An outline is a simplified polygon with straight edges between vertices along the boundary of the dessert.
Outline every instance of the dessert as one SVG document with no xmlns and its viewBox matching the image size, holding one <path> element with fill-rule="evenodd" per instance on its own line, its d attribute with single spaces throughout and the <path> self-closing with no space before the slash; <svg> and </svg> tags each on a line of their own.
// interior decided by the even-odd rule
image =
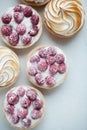
<svg viewBox="0 0 87 130">
<path fill-rule="evenodd" d="M 1 36 L 4 42 L 8 45 L 14 48 L 20 49 L 29 47 L 36 43 L 39 39 L 41 35 L 42 31 L 42 23 L 40 15 L 35 11 L 32 7 L 20 4 L 10 8 L 6 11 L 6 13 L 2 15 L 0 24 L 0 28 Z"/>
<path fill-rule="evenodd" d="M 18 77 L 20 70 L 19 64 L 19 60 L 16 54 L 11 50 L 6 47 L 2 46 L 0 46 L 0 89 L 9 87 L 10 86 L 15 83 Z"/>
<path fill-rule="evenodd" d="M 55 36 L 57 37 L 66 38 L 70 37 L 74 35 L 83 27 L 84 23 L 84 10 L 82 6 L 82 3 L 78 0 L 51 0 L 46 7 L 44 13 L 44 22 L 47 29 L 47 30 Z"/>
<path fill-rule="evenodd" d="M 32 87 L 26 86 L 22 86 L 24 85 L 16 87 L 15 87 L 8 91 L 5 97 L 4 104 L 3 103 L 4 110 L 3 108 L 4 114 L 8 122 L 14 127 L 22 129 L 28 129 L 33 128 L 39 124 L 42 120 L 44 116 L 45 112 L 45 101 L 43 95 L 36 89 Z"/>
<path fill-rule="evenodd" d="M 50 1 L 51 0 L 21 0 L 22 2 L 28 5 L 36 6 L 40 6 L 44 5 Z"/>
<path fill-rule="evenodd" d="M 29 53 L 27 57 L 26 70 L 28 77 L 29 81 L 35 85 L 35 86 L 46 89 L 50 89 L 58 86 L 62 83 L 63 83 L 67 75 L 68 69 L 68 65 L 66 57 L 62 50 L 61 51 L 58 47 L 54 46 L 40 46 L 34 49 Z"/>
</svg>

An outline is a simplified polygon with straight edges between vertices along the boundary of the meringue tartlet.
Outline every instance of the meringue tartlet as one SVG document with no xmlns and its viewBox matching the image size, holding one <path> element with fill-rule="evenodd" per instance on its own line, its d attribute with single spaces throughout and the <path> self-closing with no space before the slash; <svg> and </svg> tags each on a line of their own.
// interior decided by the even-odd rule
<svg viewBox="0 0 87 130">
<path fill-rule="evenodd" d="M 57 37 L 65 38 L 70 37 L 74 35 L 83 27 L 84 23 L 84 10 L 82 6 L 82 3 L 78 0 L 51 0 L 46 7 L 44 13 L 44 22 L 48 31 Z"/>
<path fill-rule="evenodd" d="M 0 26 L 0 30 L 1 36 L 4 42 L 8 45 L 14 48 L 20 49 L 29 47 L 36 43 L 39 39 L 41 35 L 42 31 L 42 21 L 40 16 L 35 9 L 32 8 L 32 7 L 20 4 L 10 8 L 6 11 L 7 12 L 3 14 L 1 18 Z"/>
<path fill-rule="evenodd" d="M 40 46 L 34 49 L 29 53 L 27 57 L 26 70 L 28 77 L 29 81 L 36 86 L 42 88 L 47 89 L 51 89 L 58 86 L 63 83 L 67 76 L 68 70 L 68 64 L 67 59 L 65 55 L 62 50 L 55 46 Z"/>
<path fill-rule="evenodd" d="M 20 0 L 25 4 L 35 6 L 42 6 L 48 3 L 50 0 Z"/>
<path fill-rule="evenodd" d="M 20 70 L 19 61 L 19 60 L 16 54 L 11 50 L 6 47 L 0 46 L 0 89 L 6 88 L 10 86 L 15 83 L 19 75 Z"/>
<path fill-rule="evenodd" d="M 30 129 L 36 127 L 42 120 L 45 114 L 46 107 L 45 105 L 45 101 L 43 96 L 40 91 L 32 87 L 28 86 L 22 86 L 24 85 L 16 87 L 15 87 L 8 91 L 5 96 L 3 107 L 5 109 L 3 109 L 5 117 L 7 120 L 13 127 L 22 129 L 22 130 L 26 129 Z"/>
</svg>

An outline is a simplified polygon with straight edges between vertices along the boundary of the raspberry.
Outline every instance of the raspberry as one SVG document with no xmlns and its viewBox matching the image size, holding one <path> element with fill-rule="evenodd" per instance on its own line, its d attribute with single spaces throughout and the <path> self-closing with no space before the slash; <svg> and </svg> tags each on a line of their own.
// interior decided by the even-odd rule
<svg viewBox="0 0 87 130">
<path fill-rule="evenodd" d="M 19 117 L 15 114 L 13 114 L 11 118 L 12 118 L 12 120 L 13 124 L 17 124 L 19 121 Z"/>
<path fill-rule="evenodd" d="M 26 6 L 24 9 L 24 15 L 25 17 L 29 17 L 32 16 L 32 8 L 30 6 Z"/>
<path fill-rule="evenodd" d="M 45 79 L 47 85 L 52 86 L 56 84 L 55 78 L 51 76 L 47 76 Z"/>
<path fill-rule="evenodd" d="M 45 62 L 43 61 L 39 63 L 38 64 L 38 69 L 43 72 L 47 70 L 48 66 L 49 65 Z"/>
<path fill-rule="evenodd" d="M 58 71 L 61 75 L 62 74 L 66 72 L 66 65 L 63 63 L 59 65 L 58 67 Z"/>
<path fill-rule="evenodd" d="M 23 13 L 17 12 L 14 13 L 14 18 L 17 24 L 18 22 L 18 24 L 21 23 L 23 21 L 24 17 Z"/>
<path fill-rule="evenodd" d="M 56 62 L 59 64 L 64 63 L 64 61 L 65 59 L 63 54 L 57 54 L 56 57 Z"/>
<path fill-rule="evenodd" d="M 33 110 L 31 113 L 31 115 L 32 119 L 37 120 L 35 119 L 41 118 L 42 114 L 41 111 L 37 110 Z"/>
<path fill-rule="evenodd" d="M 16 30 L 19 35 L 23 35 L 26 31 L 26 28 L 24 24 L 19 24 L 16 29 Z"/>
<path fill-rule="evenodd" d="M 49 71 L 51 75 L 55 75 L 56 74 L 58 70 L 58 66 L 54 64 L 50 66 Z"/>
<path fill-rule="evenodd" d="M 7 96 L 7 100 L 9 104 L 14 105 L 18 103 L 19 99 L 19 97 L 14 93 L 9 93 Z"/>
<path fill-rule="evenodd" d="M 34 109 L 40 110 L 42 108 L 43 104 L 41 100 L 38 99 L 34 101 L 33 104 Z"/>
<path fill-rule="evenodd" d="M 21 100 L 21 106 L 25 108 L 29 107 L 31 103 L 31 102 L 28 98 L 24 98 L 26 99 Z"/>
<path fill-rule="evenodd" d="M 31 120 L 27 118 L 24 118 L 22 121 L 23 126 L 25 127 L 29 127 L 31 124 Z"/>
<path fill-rule="evenodd" d="M 9 36 L 12 32 L 12 27 L 8 25 L 4 25 L 1 27 L 1 31 L 4 36 Z"/>
<path fill-rule="evenodd" d="M 30 44 L 32 39 L 32 38 L 29 34 L 25 34 L 22 39 L 22 43 L 25 45 Z"/>
<path fill-rule="evenodd" d="M 17 96 L 23 97 L 25 93 L 25 92 L 24 88 L 20 87 L 18 90 L 17 94 L 19 95 Z"/>
<path fill-rule="evenodd" d="M 47 53 L 46 49 L 40 49 L 39 54 L 40 57 L 42 58 L 46 58 L 47 57 Z"/>
<path fill-rule="evenodd" d="M 20 109 L 20 107 L 17 111 L 17 113 L 18 117 L 22 119 L 26 118 L 27 114 L 28 114 L 28 110 L 24 108 Z"/>
<path fill-rule="evenodd" d="M 23 12 L 23 7 L 21 5 L 17 5 L 14 9 L 14 12 Z"/>
<path fill-rule="evenodd" d="M 49 65 L 53 64 L 56 60 L 57 59 L 53 56 L 47 56 L 46 61 Z"/>
<path fill-rule="evenodd" d="M 55 48 L 53 47 L 49 47 L 47 50 L 47 54 L 51 56 L 55 56 L 56 54 L 57 53 Z"/>
<path fill-rule="evenodd" d="M 14 106 L 9 104 L 6 106 L 6 107 L 5 111 L 10 114 L 13 114 L 14 112 Z"/>
<path fill-rule="evenodd" d="M 34 76 L 36 75 L 37 71 L 37 69 L 35 67 L 31 66 L 30 68 L 29 66 L 28 73 L 29 75 Z"/>
<path fill-rule="evenodd" d="M 44 80 L 41 74 L 37 73 L 39 74 L 36 74 L 35 79 L 37 84 L 40 85 L 44 85 Z"/>
<path fill-rule="evenodd" d="M 16 46 L 18 44 L 19 40 L 19 35 L 15 32 L 13 32 L 8 38 L 9 42 L 12 46 Z"/>
<path fill-rule="evenodd" d="M 30 60 L 31 63 L 38 62 L 40 61 L 40 57 L 37 55 L 35 55 L 31 57 Z"/>
<path fill-rule="evenodd" d="M 26 91 L 26 96 L 32 101 L 36 100 L 37 94 L 35 90 L 31 89 L 30 89 Z"/>
<path fill-rule="evenodd" d="M 32 30 L 29 32 L 30 36 L 35 37 L 33 36 L 37 35 L 39 30 L 37 26 L 34 26 Z"/>
<path fill-rule="evenodd" d="M 38 16 L 34 14 L 31 16 L 31 21 L 32 25 L 37 25 L 39 22 L 39 16 Z"/>
<path fill-rule="evenodd" d="M 4 14 L 2 17 L 2 22 L 5 24 L 9 24 L 10 23 L 12 18 L 11 14 Z"/>
</svg>

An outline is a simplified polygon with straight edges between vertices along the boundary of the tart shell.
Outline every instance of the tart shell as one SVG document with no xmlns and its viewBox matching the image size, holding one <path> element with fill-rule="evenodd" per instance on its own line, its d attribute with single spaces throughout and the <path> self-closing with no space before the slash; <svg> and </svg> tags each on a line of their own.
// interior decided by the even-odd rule
<svg viewBox="0 0 87 130">
<path fill-rule="evenodd" d="M 4 86 L 0 86 L 0 90 L 10 87 L 12 86 L 10 85 L 13 85 L 15 83 L 19 76 L 20 70 L 20 66 L 18 57 L 15 52 L 14 53 L 11 49 L 11 52 L 15 57 L 17 60 L 18 64 L 18 68 L 17 75 L 16 75 L 14 80 L 11 84 L 9 80 L 9 84 Z M 2 46 L 0 46 L 0 48 L 1 48 L 5 49 L 10 50 L 9 48 Z"/>
<path fill-rule="evenodd" d="M 0 36 L 4 42 L 4 44 L 5 42 L 7 46 L 8 45 L 10 47 L 17 49 L 23 49 L 28 48 L 35 44 L 36 43 L 37 43 L 41 36 L 43 28 L 42 30 L 42 21 L 41 17 L 38 12 L 34 9 L 32 8 L 37 15 L 39 16 L 39 20 L 40 26 L 38 33 L 36 36 L 36 39 L 33 41 L 31 41 L 31 44 L 23 45 L 19 46 L 19 45 L 14 46 L 9 43 L 6 39 L 5 36 L 2 35 L 1 30 L 0 31 Z M 22 5 L 25 6 L 23 4 L 19 4 L 22 6 Z M 3 22 L 1 20 L 0 18 L 0 22 Z"/>
<path fill-rule="evenodd" d="M 27 63 L 30 58 L 31 58 L 32 54 L 34 54 L 34 53 L 42 48 L 49 47 L 47 46 L 40 46 L 36 48 L 31 51 L 28 55 L 26 61 L 26 71 L 28 78 L 29 81 L 34 85 L 40 88 L 49 89 L 49 90 L 57 87 L 63 83 L 66 79 L 68 74 L 68 65 L 67 67 L 67 71 L 65 75 L 61 81 L 57 83 L 53 86 L 51 87 L 52 86 L 47 86 L 45 85 L 41 86 L 34 82 L 33 81 L 31 77 L 31 76 L 28 75 L 27 70 Z"/>
<path fill-rule="evenodd" d="M 36 121 L 38 122 L 34 124 L 36 125 L 33 125 L 27 128 L 23 128 L 15 126 L 11 123 L 9 121 L 6 117 L 5 113 L 4 109 L 5 111 L 4 105 L 4 101 L 3 103 L 3 107 L 2 105 L 3 109 L 2 107 L 3 111 L 3 114 L 5 119 L 8 123 L 9 125 L 17 129 L 22 130 L 29 130 L 39 125 L 42 121 L 45 115 L 46 111 L 46 103 L 44 97 L 40 91 L 35 88 L 30 86 L 26 86 L 22 85 L 23 88 L 23 86 L 29 88 L 29 89 L 33 89 L 39 94 L 41 99 L 42 99 L 44 105 L 43 106 L 43 114 L 41 118 L 40 117 L 39 121 Z M 13 89 L 16 88 L 15 86 Z M 8 92 L 9 92 L 9 91 L 8 90 Z"/>
<path fill-rule="evenodd" d="M 44 15 L 44 24 L 48 32 L 51 33 L 54 36 L 58 38 L 70 38 L 74 36 L 83 28 L 85 22 L 85 12 L 84 9 L 82 10 L 83 11 L 83 22 L 79 29 L 79 28 L 73 32 L 73 34 L 70 35 L 62 35 L 62 34 L 57 33 L 52 30 L 52 27 L 50 27 L 47 25 L 47 21 L 45 17 L 47 12 L 46 12 L 46 9 L 44 9 L 44 12 L 43 15 Z M 49 7 L 49 5 L 51 3 L 51 1 L 46 6 L 45 8 L 48 8 Z M 76 1 L 81 2 L 79 0 Z M 58 0 L 56 0 L 58 2 Z M 55 16 L 54 19 L 55 19 Z M 67 0 L 66 1 L 67 2 Z M 48 22 L 50 22 L 48 21 Z M 60 1 L 60 0 L 59 0 Z"/>
</svg>

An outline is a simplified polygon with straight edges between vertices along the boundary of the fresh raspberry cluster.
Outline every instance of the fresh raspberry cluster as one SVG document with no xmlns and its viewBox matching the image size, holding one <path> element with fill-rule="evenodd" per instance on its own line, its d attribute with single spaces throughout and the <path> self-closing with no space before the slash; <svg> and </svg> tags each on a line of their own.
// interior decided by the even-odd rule
<svg viewBox="0 0 87 130">
<path fill-rule="evenodd" d="M 50 47 L 46 48 L 43 48 L 39 50 L 37 54 L 35 54 L 32 56 L 30 58 L 28 62 L 29 63 L 32 65 L 28 67 L 28 75 L 34 77 L 36 83 L 41 86 L 41 85 L 45 85 L 45 84 L 49 86 L 52 86 L 56 84 L 56 82 L 55 75 L 58 74 L 64 74 L 66 72 L 66 68 L 65 57 L 63 54 L 57 52 L 56 48 L 54 47 Z M 48 70 L 48 76 L 47 74 L 45 78 L 43 78 L 44 72 L 45 74 Z"/>
<path fill-rule="evenodd" d="M 18 5 L 13 9 L 13 13 L 12 15 L 9 11 L 9 13 L 5 13 L 2 17 L 2 22 L 3 24 L 1 28 L 1 32 L 3 36 L 7 37 L 9 44 L 13 46 L 17 46 L 19 44 L 19 40 L 21 42 L 22 46 L 28 45 L 31 44 L 32 40 L 32 38 L 33 38 L 37 35 L 39 30 L 38 26 L 39 22 L 39 15 L 35 14 L 32 8 L 33 7 L 27 6 Z M 16 28 L 14 27 L 14 23 L 12 27 L 12 23 L 10 23 L 14 21 L 16 24 Z M 26 25 L 27 24 L 29 24 L 30 23 L 31 25 L 32 26 L 28 28 Z M 24 22 L 25 20 L 26 18 L 26 22 Z M 31 28 L 31 31 L 30 29 Z"/>
<path fill-rule="evenodd" d="M 39 95 L 38 94 L 35 89 L 28 89 L 28 87 L 26 91 L 26 89 L 23 88 L 25 87 L 19 87 L 16 91 L 15 93 L 14 90 L 9 92 L 8 93 L 6 96 L 7 103 L 5 107 L 5 110 L 7 114 L 9 114 L 11 121 L 13 124 L 17 124 L 17 123 L 21 122 L 22 126 L 25 127 L 30 127 L 28 126 L 32 125 L 32 120 L 36 120 L 40 118 L 41 118 L 43 113 L 42 113 L 41 109 L 43 109 L 43 102 Z"/>
</svg>

